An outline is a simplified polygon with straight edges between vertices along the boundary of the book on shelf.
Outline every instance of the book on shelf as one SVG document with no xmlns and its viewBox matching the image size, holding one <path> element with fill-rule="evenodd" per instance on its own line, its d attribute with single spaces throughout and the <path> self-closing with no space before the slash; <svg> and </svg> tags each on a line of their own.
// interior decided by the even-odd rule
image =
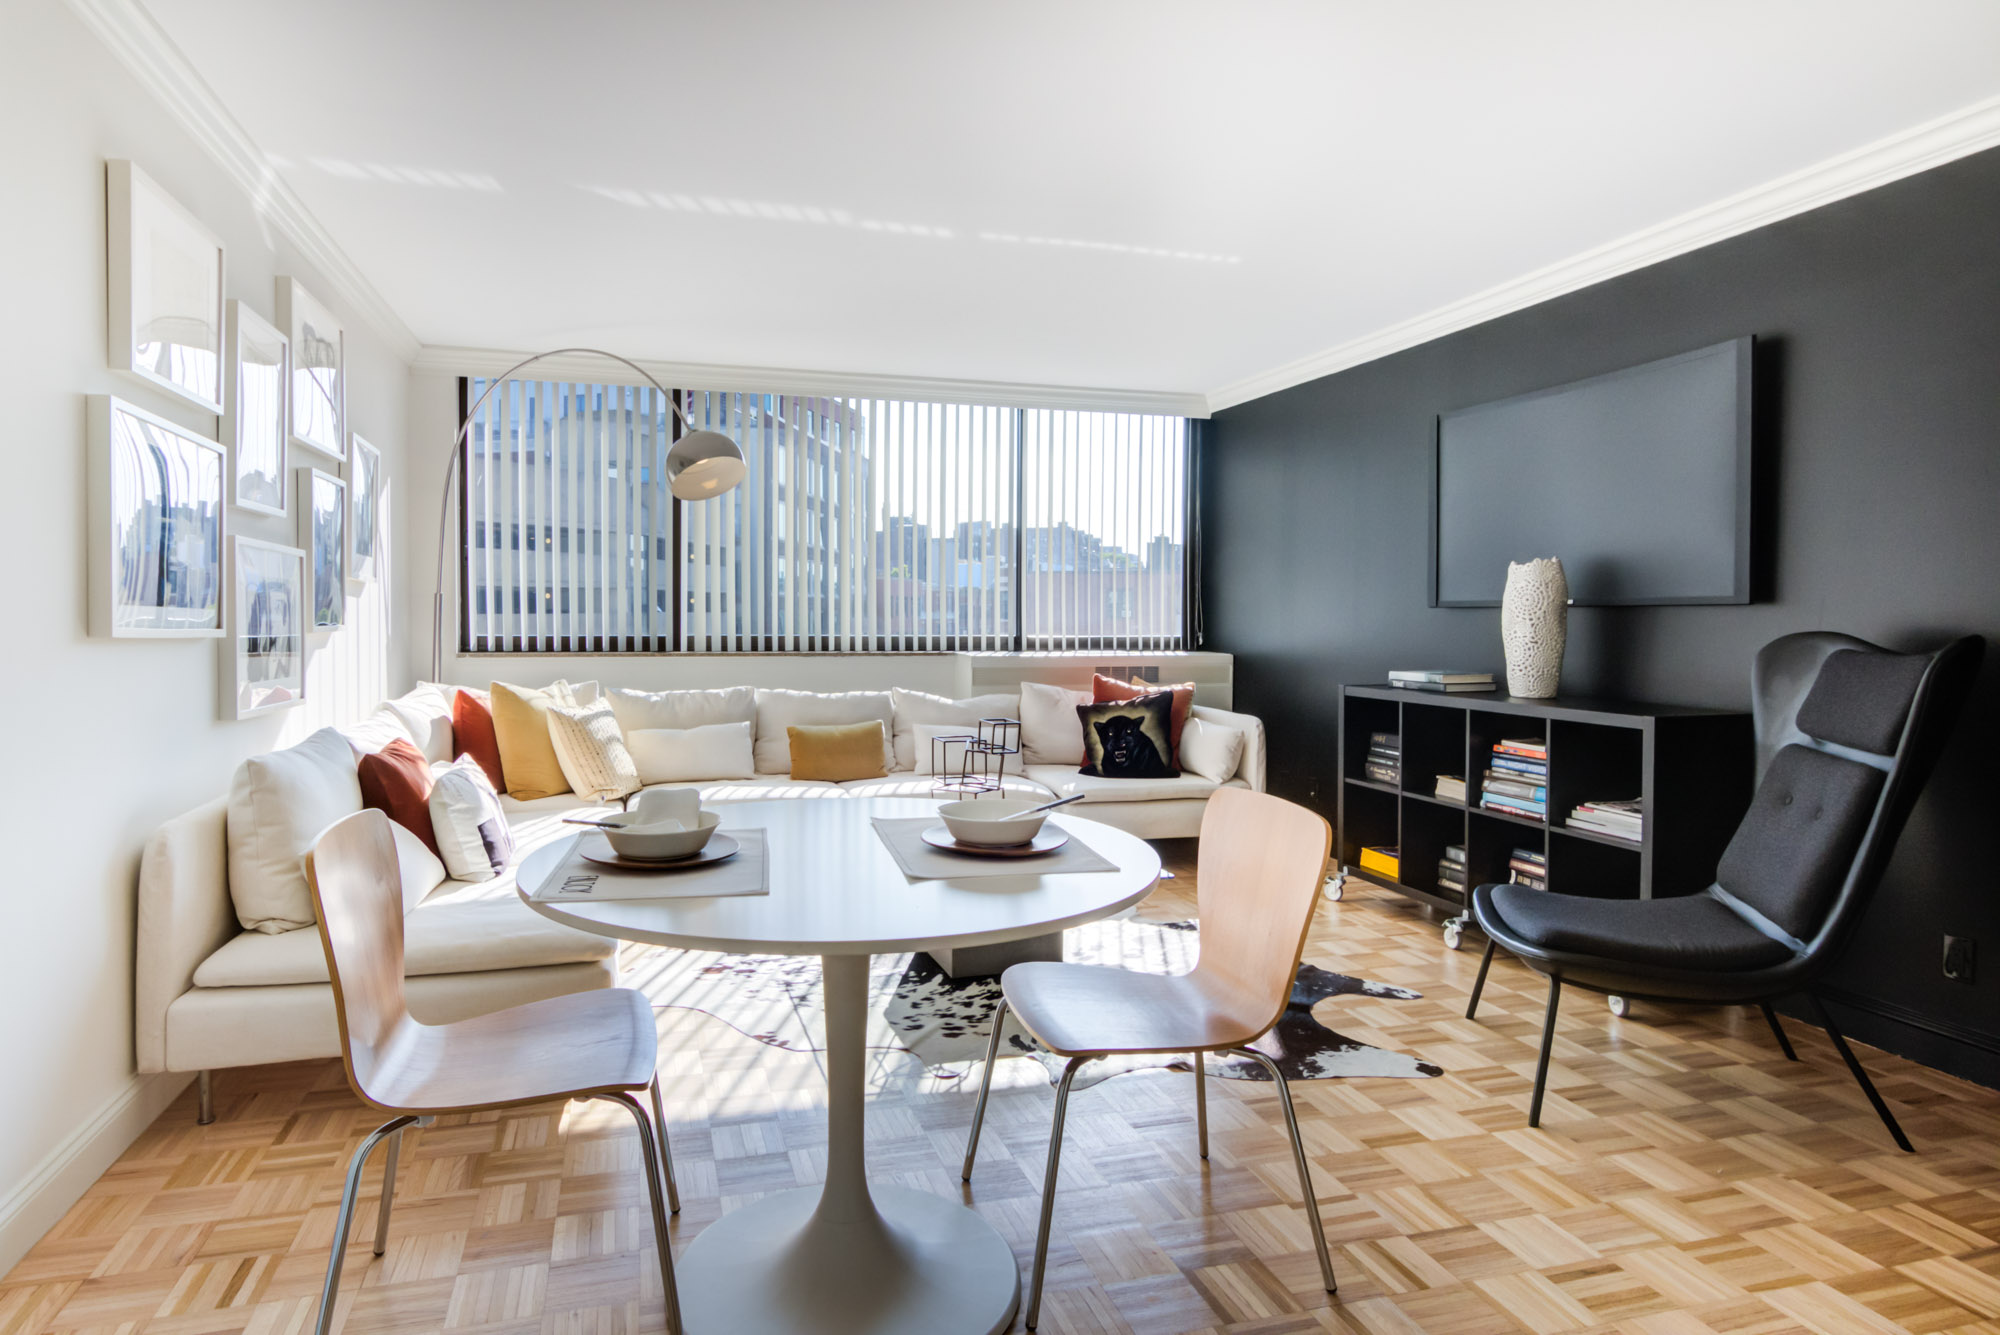
<svg viewBox="0 0 2000 1335">
<path fill-rule="evenodd" d="M 1492 682 L 1437 683 L 1408 680 L 1390 681 L 1392 687 L 1403 689 L 1439 693 L 1485 693 L 1498 691 L 1497 685 Z"/>
<path fill-rule="evenodd" d="M 1400 752 L 1400 738 L 1399 734 L 1385 732 L 1373 732 L 1370 736 L 1370 743 L 1371 749 L 1379 749 L 1391 752 Z"/>
<path fill-rule="evenodd" d="M 1410 682 L 1440 684 L 1470 684 L 1493 683 L 1495 678 L 1493 673 L 1448 669 L 1391 670 L 1387 677 L 1392 682 Z"/>
<path fill-rule="evenodd" d="M 1466 780 L 1460 776 L 1450 775 L 1437 775 L 1434 796 L 1441 800 L 1463 805 L 1467 796 Z"/>
<path fill-rule="evenodd" d="M 1536 877 L 1542 877 L 1546 875 L 1546 866 L 1543 864 L 1525 861 L 1518 858 L 1514 858 L 1509 860 L 1508 867 L 1510 874 L 1518 874 Z"/>
<path fill-rule="evenodd" d="M 1369 871 L 1393 881 L 1400 880 L 1400 867 L 1399 850 L 1396 846 L 1380 847 L 1363 846 L 1359 855 L 1359 867 L 1365 871 Z"/>
<path fill-rule="evenodd" d="M 1540 804 L 1531 804 L 1522 799 L 1513 799 L 1485 793 L 1480 804 L 1483 809 L 1539 822 L 1546 820 L 1546 808 Z"/>
<path fill-rule="evenodd" d="M 1370 760 L 1364 767 L 1364 774 L 1369 781 L 1394 786 L 1399 784 L 1400 780 L 1399 768 L 1391 765 L 1384 765 Z"/>
<path fill-rule="evenodd" d="M 1644 822 L 1641 804 L 1637 799 L 1593 801 L 1580 804 L 1570 814 L 1566 823 L 1571 826 L 1637 843 L 1644 839 Z"/>
<path fill-rule="evenodd" d="M 1531 759 L 1546 761 L 1548 754 L 1546 741 L 1535 738 L 1504 739 L 1494 744 L 1492 749 L 1496 755 L 1516 756 Z"/>
<path fill-rule="evenodd" d="M 1445 861 L 1452 862 L 1462 866 L 1466 863 L 1466 852 L 1463 845 L 1448 845 L 1444 850 L 1443 857 Z"/>
<path fill-rule="evenodd" d="M 1546 868 L 1546 854 L 1539 850 L 1517 847 L 1512 850 L 1510 857 L 1510 864 L 1516 862 L 1523 863 L 1532 868 Z"/>
<path fill-rule="evenodd" d="M 1512 877 L 1512 883 L 1536 890 L 1547 890 L 1547 883 L 1545 878 L 1517 872 Z"/>
<path fill-rule="evenodd" d="M 1496 755 L 1489 762 L 1490 768 L 1521 777 L 1540 779 L 1546 778 L 1548 768 L 1546 761 L 1532 761 L 1510 756 Z"/>
<path fill-rule="evenodd" d="M 1548 794 L 1546 786 L 1509 775 L 1505 772 L 1489 771 L 1483 782 L 1483 790 L 1501 795 L 1527 799 L 1533 802 L 1544 802 Z"/>
</svg>

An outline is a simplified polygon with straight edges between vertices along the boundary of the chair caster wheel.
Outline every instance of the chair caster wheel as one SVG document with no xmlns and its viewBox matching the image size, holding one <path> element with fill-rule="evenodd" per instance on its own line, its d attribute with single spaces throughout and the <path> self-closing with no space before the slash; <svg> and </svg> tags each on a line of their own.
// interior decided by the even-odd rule
<svg viewBox="0 0 2000 1335">
<path fill-rule="evenodd" d="M 1629 1017 L 1631 1010 L 1630 1002 L 1623 996 L 1612 995 L 1608 997 L 1608 1004 L 1611 1014 L 1621 1019 Z"/>
<path fill-rule="evenodd" d="M 1324 886 L 1324 894 L 1326 899 L 1335 902 L 1341 901 L 1344 896 L 1344 889 L 1346 878 L 1344 873 L 1338 873 L 1326 879 Z"/>
<path fill-rule="evenodd" d="M 1444 945 L 1449 949 L 1455 951 L 1462 947 L 1464 927 L 1462 921 L 1458 919 L 1451 919 L 1444 924 L 1442 937 Z"/>
</svg>

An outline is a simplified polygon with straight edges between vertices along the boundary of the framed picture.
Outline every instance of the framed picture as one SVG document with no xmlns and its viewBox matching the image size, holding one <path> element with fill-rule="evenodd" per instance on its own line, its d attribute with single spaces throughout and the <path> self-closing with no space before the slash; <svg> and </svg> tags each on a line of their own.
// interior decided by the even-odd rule
<svg viewBox="0 0 2000 1335">
<path fill-rule="evenodd" d="M 224 667 L 221 712 L 224 719 L 242 719 L 293 707 L 305 701 L 306 615 L 305 553 L 299 549 L 237 535 L 232 544 L 229 615 L 230 633 L 223 642 Z"/>
<path fill-rule="evenodd" d="M 283 333 L 237 299 L 228 301 L 225 346 L 225 403 L 222 438 L 233 451 L 233 503 L 240 508 L 281 517 L 287 514 L 289 340 Z"/>
<path fill-rule="evenodd" d="M 350 439 L 348 547 L 347 577 L 355 582 L 376 579 L 378 549 L 381 538 L 381 454 L 356 433 Z"/>
<path fill-rule="evenodd" d="M 321 631 L 336 629 L 344 624 L 344 566 L 347 510 L 346 489 L 342 479 L 314 468 L 297 469 L 300 519 L 300 542 L 305 551 L 309 595 L 307 629 Z"/>
<path fill-rule="evenodd" d="M 311 296 L 295 278 L 277 278 L 277 324 L 289 334 L 292 362 L 290 404 L 292 441 L 338 459 L 344 459 L 344 332 L 324 305 Z"/>
<path fill-rule="evenodd" d="M 225 494 L 225 451 L 216 443 L 111 396 L 90 396 L 87 405 L 89 444 L 89 625 L 92 635 L 115 637 L 218 637 L 223 633 L 221 616 Z"/>
<path fill-rule="evenodd" d="M 107 161 L 107 286 L 109 301 L 109 359 L 112 367 L 214 414 L 223 410 L 224 251 L 218 238 L 131 162 Z"/>
</svg>

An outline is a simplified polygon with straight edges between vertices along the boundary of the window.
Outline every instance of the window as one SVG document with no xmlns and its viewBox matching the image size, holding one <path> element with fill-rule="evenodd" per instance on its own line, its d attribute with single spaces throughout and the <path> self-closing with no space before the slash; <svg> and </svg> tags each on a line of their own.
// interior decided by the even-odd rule
<svg viewBox="0 0 2000 1335">
<path fill-rule="evenodd" d="M 662 465 L 680 424 L 653 388 L 510 380 L 486 400 L 465 450 L 462 648 L 474 652 L 869 652 L 1091 648 L 1180 649 L 1183 639 L 1189 430 L 1182 418 L 699 390 L 675 391 L 690 424 L 727 433 L 743 448 L 748 473 L 741 487 L 712 501 L 677 503 L 667 494 Z M 474 379 L 461 387 L 471 403 L 488 384 Z"/>
</svg>

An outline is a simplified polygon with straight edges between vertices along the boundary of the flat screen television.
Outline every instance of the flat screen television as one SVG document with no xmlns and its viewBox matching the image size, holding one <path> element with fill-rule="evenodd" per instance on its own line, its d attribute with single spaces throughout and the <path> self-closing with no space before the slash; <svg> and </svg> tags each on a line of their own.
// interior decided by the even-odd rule
<svg viewBox="0 0 2000 1335">
<path fill-rule="evenodd" d="M 1500 602 L 1509 562 L 1554 555 L 1562 560 L 1573 602 L 1579 605 L 1720 604 L 1750 602 L 1752 338 L 1746 336 L 1625 370 L 1441 415 L 1436 422 L 1430 585 L 1432 606 L 1494 606 Z"/>
</svg>

